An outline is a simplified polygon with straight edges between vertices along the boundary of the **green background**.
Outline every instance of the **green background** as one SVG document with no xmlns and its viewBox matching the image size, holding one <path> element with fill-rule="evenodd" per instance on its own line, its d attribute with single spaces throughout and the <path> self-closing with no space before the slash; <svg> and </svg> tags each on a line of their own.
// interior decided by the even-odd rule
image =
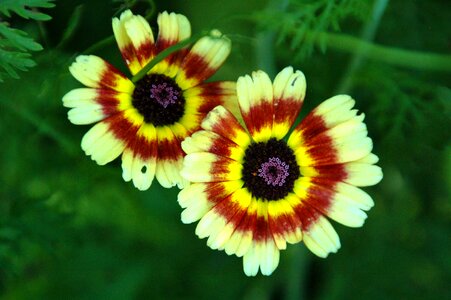
<svg viewBox="0 0 451 300">
<path fill-rule="evenodd" d="M 365 189 L 376 203 L 362 229 L 354 229 L 333 223 L 341 239 L 342 249 L 325 259 L 316 258 L 301 242 L 282 252 L 280 265 L 271 277 L 247 278 L 242 271 L 242 260 L 208 248 L 194 233 L 195 224 L 185 225 L 180 222 L 181 209 L 176 202 L 177 189 L 163 189 L 155 182 L 147 192 L 141 192 L 122 180 L 119 159 L 103 167 L 98 166 L 80 150 L 80 140 L 90 126 L 74 126 L 69 123 L 61 99 L 66 92 L 81 85 L 71 77 L 67 69 L 76 56 L 112 34 L 111 21 L 123 1 L 55 1 L 56 7 L 40 10 L 52 16 L 52 20 L 44 22 L 25 20 L 15 15 L 3 19 L 27 32 L 43 46 L 45 50 L 32 54 L 38 66 L 20 74 L 20 79 L 7 78 L 0 85 L 0 296 L 5 299 L 450 299 L 451 265 L 451 145 L 450 141 L 451 99 L 451 57 L 451 6 L 447 0 L 419 1 L 277 1 L 241 0 L 215 1 L 187 0 L 157 1 L 149 20 L 156 30 L 156 12 L 167 10 L 185 14 L 191 20 L 193 32 L 216 27 L 231 37 L 234 46 L 230 57 L 213 79 L 233 80 L 260 67 L 273 75 L 288 64 L 305 72 L 308 88 L 302 116 L 322 101 L 338 93 L 346 92 L 357 100 L 356 107 L 365 113 L 370 136 L 384 172 L 384 180 L 377 186 Z M 126 72 L 115 42 L 90 49 Z M 141 0 L 133 9 L 135 13 L 145 14 L 153 5 Z M 382 46 L 384 51 L 361 47 L 363 40 Z M 434 63 L 433 53 L 442 55 L 443 63 Z M 319 9 L 309 12 L 316 4 Z"/>
</svg>

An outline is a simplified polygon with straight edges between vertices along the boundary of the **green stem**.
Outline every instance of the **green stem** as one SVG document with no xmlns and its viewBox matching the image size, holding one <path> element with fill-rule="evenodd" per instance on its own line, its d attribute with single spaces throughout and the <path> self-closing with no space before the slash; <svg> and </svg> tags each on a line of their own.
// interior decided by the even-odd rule
<svg viewBox="0 0 451 300">
<path fill-rule="evenodd" d="M 327 46 L 330 48 L 346 52 L 353 53 L 359 52 L 366 58 L 379 61 L 398 66 L 423 70 L 451 72 L 451 55 L 445 55 L 427 52 L 414 51 L 399 49 L 399 48 L 377 45 L 348 35 L 322 32 L 315 34 L 312 32 L 307 32 L 306 37 L 307 42 L 312 42 L 319 45 L 320 41 L 324 40 Z"/>
<path fill-rule="evenodd" d="M 48 48 L 49 47 L 49 43 L 47 31 L 44 25 L 43 21 L 37 21 L 38 28 L 39 32 L 40 35 L 42 40 L 42 44 L 44 45 L 44 48 Z M 39 11 L 35 8 L 32 8 L 32 11 L 37 12 Z"/>
<path fill-rule="evenodd" d="M 135 83 L 147 74 L 153 67 L 164 59 L 171 54 L 191 44 L 199 39 L 204 36 L 208 35 L 208 31 L 204 31 L 202 32 L 184 40 L 172 46 L 167 48 L 161 52 L 153 59 L 143 68 L 135 75 L 133 77 L 131 80 Z"/>
<path fill-rule="evenodd" d="M 134 0 L 130 1 L 124 1 L 124 2 L 116 11 L 113 15 L 113 17 L 118 17 L 124 10 L 129 9 L 133 10 L 133 9 L 138 3 L 139 2 L 147 2 L 150 7 L 146 12 L 145 16 L 144 16 L 146 20 L 150 20 L 151 16 L 152 18 L 156 11 L 156 6 L 155 1 L 151 0 L 144 1 L 138 0 Z"/>
<path fill-rule="evenodd" d="M 76 153 L 77 146 L 70 140 L 66 138 L 64 134 L 58 131 L 55 126 L 52 125 L 42 118 L 37 118 L 34 113 L 24 109 L 18 109 L 16 106 L 12 105 L 7 101 L 3 99 L 0 99 L 0 105 L 3 105 L 12 112 L 19 116 L 23 120 L 34 126 L 40 132 L 54 140 L 58 143 L 65 149 L 67 153 L 72 154 Z"/>
<path fill-rule="evenodd" d="M 112 35 L 106 38 L 105 38 L 94 44 L 84 51 L 82 52 L 85 54 L 89 54 L 97 52 L 98 50 L 103 48 L 111 44 L 115 41 L 115 37 Z"/>
<path fill-rule="evenodd" d="M 264 32 L 257 34 L 256 39 L 256 44 L 255 51 L 257 67 L 262 70 L 263 70 L 272 77 L 274 77 L 277 71 L 276 70 L 275 62 L 271 59 L 267 59 L 270 57 L 274 57 L 274 46 L 275 34 L 272 30 L 271 32 Z"/>
<path fill-rule="evenodd" d="M 263 70 L 267 73 L 272 77 L 277 73 L 276 67 L 274 51 L 276 32 L 273 30 L 268 30 L 258 33 L 256 37 L 256 42 L 255 51 L 257 67 Z M 289 0 L 284 0 L 280 1 L 272 0 L 274 1 L 269 1 L 265 9 L 267 11 L 284 11 L 287 7 Z"/>
<path fill-rule="evenodd" d="M 361 39 L 363 41 L 371 42 L 373 40 L 381 19 L 383 15 L 388 4 L 389 0 L 376 0 L 374 3 L 371 18 L 367 22 L 362 30 Z M 348 66 L 337 89 L 339 94 L 346 93 L 352 88 L 354 79 L 354 75 L 358 70 L 362 64 L 364 57 L 364 53 L 362 48 L 360 51 L 356 52 Z"/>
<path fill-rule="evenodd" d="M 154 1 L 151 0 L 146 2 L 150 3 L 149 4 L 150 8 L 146 11 L 146 16 L 144 17 L 148 20 L 150 20 L 152 18 L 156 11 L 156 5 Z"/>
<path fill-rule="evenodd" d="M 287 288 L 287 300 L 299 300 L 305 298 L 305 291 L 304 293 L 305 286 L 304 284 L 306 279 L 307 271 L 307 265 L 310 259 L 308 253 L 304 245 L 297 244 L 299 245 L 293 245 L 293 249 L 292 249 L 290 254 L 292 255 L 291 259 L 291 263 L 288 270 L 289 274 L 286 284 Z"/>
</svg>

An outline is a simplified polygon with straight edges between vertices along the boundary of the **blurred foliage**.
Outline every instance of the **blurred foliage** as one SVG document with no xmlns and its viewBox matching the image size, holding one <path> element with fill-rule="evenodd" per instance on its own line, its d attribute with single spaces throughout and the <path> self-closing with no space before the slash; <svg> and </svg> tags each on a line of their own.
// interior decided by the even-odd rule
<svg viewBox="0 0 451 300">
<path fill-rule="evenodd" d="M 20 81 L 6 77 L 0 87 L 0 133 L 2 139 L 0 186 L 0 294 L 2 299 L 297 299 L 299 295 L 309 299 L 451 299 L 449 284 L 451 276 L 451 229 L 451 106 L 451 73 L 444 71 L 425 71 L 412 66 L 404 68 L 363 58 L 357 68 L 348 73 L 349 66 L 360 50 L 345 53 L 328 48 L 326 52 L 316 50 L 313 39 L 305 39 L 305 32 L 340 32 L 360 38 L 360 30 L 372 13 L 373 1 L 336 0 L 292 1 L 273 13 L 260 1 L 155 1 L 152 7 L 149 1 L 96 1 L 67 0 L 55 2 L 55 8 L 27 9 L 31 13 L 50 15 L 53 19 L 44 23 L 18 18 L 13 31 L 23 38 L 16 46 L 29 43 L 42 43 L 46 48 L 35 56 L 37 67 L 22 73 Z M 136 13 L 151 14 L 150 22 L 156 29 L 155 14 L 166 9 L 184 13 L 191 20 L 194 32 L 215 27 L 230 35 L 234 43 L 232 54 L 214 79 L 234 79 L 255 69 L 257 65 L 275 65 L 277 71 L 288 64 L 303 70 L 307 78 L 308 87 L 303 116 L 323 100 L 335 94 L 344 79 L 350 82 L 347 90 L 357 101 L 357 107 L 366 113 L 366 121 L 385 176 L 380 185 L 367 189 L 376 202 L 364 227 L 356 230 L 333 224 L 342 239 L 342 250 L 324 260 L 316 258 L 301 243 L 282 252 L 280 266 L 271 277 L 246 278 L 242 271 L 241 260 L 210 249 L 194 235 L 195 225 L 180 224 L 176 189 L 165 190 L 156 184 L 147 192 L 139 192 L 121 178 L 120 161 L 100 167 L 85 156 L 79 146 L 79 141 L 89 127 L 70 125 L 60 99 L 66 92 L 81 85 L 70 76 L 67 68 L 78 54 L 111 36 L 111 18 L 122 5 L 133 5 Z M 450 54 L 451 27 L 443 26 L 451 17 L 448 0 L 420 1 L 394 0 L 389 2 L 373 40 L 367 42 L 409 50 L 446 55 Z M 94 48 L 95 52 L 126 72 L 117 47 L 108 42 Z M 259 47 L 272 48 L 274 55 L 263 64 L 255 54 Z M 4 13 L 5 3 L 28 3 L 27 8 L 52 1 L 0 1 L 0 12 Z"/>
<path fill-rule="evenodd" d="M 298 61 L 307 57 L 313 53 L 314 43 L 305 42 L 306 37 L 309 36 L 314 39 L 319 38 L 319 45 L 323 53 L 326 49 L 326 44 L 324 38 L 318 37 L 318 33 L 329 30 L 336 31 L 340 30 L 340 23 L 344 18 L 362 21 L 368 19 L 371 12 L 371 1 L 351 0 L 324 0 L 308 1 L 288 0 L 285 9 L 280 11 L 268 10 L 264 10 L 253 13 L 252 19 L 256 21 L 262 28 L 270 29 L 278 32 L 278 36 L 277 41 L 279 44 L 285 41 L 289 41 L 289 49 L 294 50 L 293 60 Z"/>
</svg>

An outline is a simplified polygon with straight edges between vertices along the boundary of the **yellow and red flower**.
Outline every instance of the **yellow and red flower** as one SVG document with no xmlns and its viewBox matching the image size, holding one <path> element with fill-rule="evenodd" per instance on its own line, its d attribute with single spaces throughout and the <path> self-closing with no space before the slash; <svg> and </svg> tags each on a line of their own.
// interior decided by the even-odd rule
<svg viewBox="0 0 451 300">
<path fill-rule="evenodd" d="M 182 189 L 188 182 L 179 175 L 184 154 L 180 145 L 181 141 L 198 129 L 202 120 L 211 109 L 218 105 L 233 105 L 236 101 L 235 82 L 218 82 L 204 83 L 222 64 L 230 53 L 231 45 L 229 40 L 216 31 L 217 36 L 207 36 L 200 39 L 189 49 L 184 48 L 168 56 L 152 68 L 146 76 L 134 83 L 110 64 L 97 56 L 89 55 L 78 56 L 69 69 L 72 75 L 88 88 L 73 89 L 63 97 L 63 105 L 72 109 L 68 113 L 69 120 L 74 124 L 86 124 L 97 123 L 84 136 L 81 143 L 82 149 L 101 166 L 122 155 L 123 180 L 130 181 L 140 190 L 147 190 L 155 177 L 163 187 L 170 187 L 177 185 Z M 114 18 L 112 24 L 115 37 L 123 58 L 131 73 L 135 75 L 159 53 L 169 47 L 191 36 L 190 23 L 186 17 L 179 14 L 163 12 L 157 18 L 159 30 L 156 42 L 148 22 L 142 17 L 127 10 L 121 14 L 120 18 Z"/>
<path fill-rule="evenodd" d="M 190 223 L 200 220 L 195 231 L 199 238 L 208 238 L 207 245 L 213 249 L 224 250 L 229 255 L 234 254 L 243 258 L 244 273 L 249 276 L 255 276 L 260 268 L 262 274 L 270 275 L 279 264 L 279 251 L 285 249 L 287 243 L 293 244 L 302 241 L 317 256 L 324 257 L 340 248 L 339 237 L 326 217 L 350 227 L 361 227 L 367 216 L 365 212 L 374 205 L 372 197 L 357 187 L 375 185 L 383 178 L 381 168 L 375 165 L 379 158 L 371 153 L 373 145 L 367 134 L 367 127 L 363 122 L 364 116 L 353 109 L 355 101 L 347 95 L 339 95 L 326 100 L 311 112 L 294 130 L 288 138 L 284 139 L 298 115 L 305 95 L 306 84 L 304 74 L 288 66 L 278 74 L 273 83 L 265 72 L 258 71 L 249 76 L 239 77 L 237 84 L 237 96 L 246 130 L 231 112 L 222 106 L 214 107 L 201 124 L 202 129 L 181 143 L 186 154 L 181 175 L 193 183 L 179 192 L 178 202 L 184 209 L 181 216 L 184 223 Z"/>
</svg>

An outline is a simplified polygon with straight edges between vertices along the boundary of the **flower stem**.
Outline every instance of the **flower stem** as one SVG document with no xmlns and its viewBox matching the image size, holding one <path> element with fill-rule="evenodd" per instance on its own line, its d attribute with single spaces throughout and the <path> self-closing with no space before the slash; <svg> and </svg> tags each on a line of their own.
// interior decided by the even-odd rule
<svg viewBox="0 0 451 300">
<path fill-rule="evenodd" d="M 304 299 L 306 295 L 304 290 L 305 286 L 304 284 L 306 280 L 307 270 L 307 265 L 309 261 L 308 253 L 304 245 L 297 244 L 299 245 L 293 245 L 293 249 L 292 249 L 290 254 L 292 254 L 290 266 L 288 270 L 288 276 L 286 284 L 287 294 L 286 300 L 297 300 Z"/>
<path fill-rule="evenodd" d="M 162 51 L 156 56 L 145 66 L 136 74 L 132 77 L 131 81 L 135 83 L 147 74 L 154 66 L 160 62 L 165 58 L 171 54 L 191 44 L 202 37 L 208 35 L 208 31 L 202 31 L 202 32 L 192 36 L 174 45 L 169 47 Z"/>
<path fill-rule="evenodd" d="M 263 70 L 272 77 L 276 75 L 276 65 L 274 57 L 274 49 L 276 34 L 275 30 L 267 30 L 257 34 L 256 39 L 255 53 L 256 57 L 256 61 L 258 68 Z M 285 0 L 279 1 L 273 0 L 268 2 L 265 10 L 270 11 L 284 11 L 288 4 L 289 0 Z"/>
<path fill-rule="evenodd" d="M 48 122 L 43 118 L 36 117 L 36 113 L 28 110 L 24 108 L 19 108 L 4 99 L 0 97 L 0 106 L 3 106 L 11 112 L 15 114 L 19 117 L 24 121 L 34 126 L 39 132 L 52 139 L 58 143 L 64 148 L 67 153 L 71 155 L 76 153 L 78 147 L 69 139 L 53 125 Z"/>
<path fill-rule="evenodd" d="M 115 40 L 113 35 L 112 35 L 105 38 L 94 44 L 84 51 L 82 52 L 85 54 L 91 54 L 97 52 L 97 50 L 101 49 L 113 43 L 114 41 Z"/>
<path fill-rule="evenodd" d="M 305 38 L 308 42 L 312 42 L 319 45 L 320 41 L 324 41 L 329 48 L 352 53 L 360 52 L 363 57 L 370 59 L 379 61 L 398 66 L 423 70 L 451 72 L 451 55 L 437 54 L 436 53 L 405 50 L 393 47 L 377 45 L 345 34 L 339 34 L 323 32 L 317 33 L 307 32 Z"/>
<path fill-rule="evenodd" d="M 362 41 L 370 42 L 373 40 L 382 17 L 388 4 L 389 0 L 376 0 L 374 3 L 371 17 L 365 25 L 362 31 L 361 38 Z M 342 94 L 348 92 L 352 88 L 353 84 L 354 75 L 361 65 L 365 54 L 361 48 L 360 51 L 356 52 L 348 66 L 347 70 L 344 74 L 340 83 L 338 86 L 338 94 Z"/>
</svg>

